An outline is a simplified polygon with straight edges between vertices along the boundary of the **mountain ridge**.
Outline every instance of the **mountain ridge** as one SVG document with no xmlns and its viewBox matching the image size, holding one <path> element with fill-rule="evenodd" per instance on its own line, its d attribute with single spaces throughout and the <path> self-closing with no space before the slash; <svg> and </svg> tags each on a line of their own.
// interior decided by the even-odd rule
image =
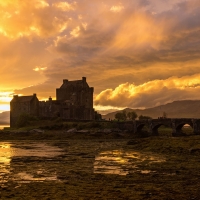
<svg viewBox="0 0 200 200">
<path fill-rule="evenodd" d="M 136 109 L 126 108 L 122 110 L 116 111 L 102 116 L 103 119 L 107 119 L 107 120 L 116 118 L 115 117 L 115 114 L 124 110 L 127 112 L 134 111 L 136 112 L 138 116 L 142 115 L 149 116 L 153 118 L 157 118 L 162 116 L 164 111 L 166 113 L 168 118 L 200 118 L 200 100 L 182 100 L 178 101 L 174 101 L 170 103 L 167 103 L 167 104 L 154 107 L 145 109 Z"/>
<path fill-rule="evenodd" d="M 10 124 L 10 111 L 6 111 L 1 113 L 0 114 L 0 124 L 4 125 L 9 124 Z"/>
</svg>

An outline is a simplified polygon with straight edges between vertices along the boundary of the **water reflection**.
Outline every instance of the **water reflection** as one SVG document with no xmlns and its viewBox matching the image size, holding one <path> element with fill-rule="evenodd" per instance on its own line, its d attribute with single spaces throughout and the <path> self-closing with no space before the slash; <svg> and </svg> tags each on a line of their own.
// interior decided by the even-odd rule
<svg viewBox="0 0 200 200">
<path fill-rule="evenodd" d="M 37 181 L 52 180 L 56 180 L 57 178 L 55 174 L 51 175 L 47 174 L 45 169 L 41 169 L 37 171 L 33 171 L 28 174 L 25 172 L 20 172 L 16 174 L 13 174 L 15 165 L 18 165 L 13 160 L 17 161 L 19 168 L 23 169 L 24 165 L 20 160 L 28 157 L 31 158 L 43 157 L 44 159 L 54 157 L 63 154 L 62 149 L 42 143 L 28 143 L 30 144 L 22 143 L 1 143 L 0 146 L 0 185 L 3 186 L 7 181 L 12 179 L 13 180 L 20 182 L 27 181 Z"/>
<path fill-rule="evenodd" d="M 10 144 L 0 144 L 0 184 L 3 184 L 7 182 L 8 180 L 8 176 L 10 169 L 10 164 L 11 158 L 10 158 L 11 156 L 10 151 L 8 149 L 10 148 Z"/>
<path fill-rule="evenodd" d="M 17 174 L 16 174 L 13 180 L 17 181 L 19 183 L 31 183 L 29 182 L 34 181 L 41 182 L 51 180 L 52 182 L 52 180 L 56 181 L 57 180 L 57 176 L 56 175 L 52 176 L 44 177 L 34 177 L 34 175 L 30 174 L 29 174 L 26 172 L 21 172 Z"/>
<path fill-rule="evenodd" d="M 10 125 L 0 125 L 0 130 L 2 130 L 2 129 L 10 127 Z"/>
<path fill-rule="evenodd" d="M 94 168 L 94 173 L 116 174 L 121 175 L 126 175 L 131 172 L 139 172 L 143 174 L 145 174 L 153 172 L 154 171 L 146 170 L 138 170 L 139 166 L 147 166 L 152 163 L 159 162 L 163 162 L 166 160 L 156 155 L 148 154 L 144 154 L 137 152 L 127 152 L 116 150 L 114 151 L 106 151 L 101 153 L 95 157 Z"/>
</svg>

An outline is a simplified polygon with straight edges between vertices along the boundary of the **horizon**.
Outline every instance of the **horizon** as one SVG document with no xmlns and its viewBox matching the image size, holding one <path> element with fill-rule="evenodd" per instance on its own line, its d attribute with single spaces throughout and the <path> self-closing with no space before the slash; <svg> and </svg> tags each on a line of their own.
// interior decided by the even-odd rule
<svg viewBox="0 0 200 200">
<path fill-rule="evenodd" d="M 39 99 L 46 99 L 50 96 L 55 99 L 55 89 L 60 87 L 63 79 L 79 80 L 83 77 L 87 77 L 87 81 L 90 87 L 94 87 L 94 107 L 103 112 L 110 109 L 135 108 L 150 108 L 171 102 L 189 99 L 193 100 L 200 99 L 200 60 L 199 56 L 200 48 L 200 3 L 196 0 L 170 0 L 166 2 L 155 0 L 132 2 L 128 0 L 120 1 L 115 0 L 105 1 L 84 1 L 38 0 L 31 0 L 23 3 L 19 0 L 0 0 L 1 17 L 0 26 L 0 39 L 1 43 L 0 52 L 1 72 L 0 99 L 0 113 L 10 110 L 9 104 L 14 94 L 29 95 L 36 93 Z"/>
<path fill-rule="evenodd" d="M 182 101 L 200 101 L 200 98 L 199 100 L 197 99 L 192 100 L 188 99 L 184 100 L 180 100 L 169 102 L 165 104 L 159 105 L 153 107 L 143 108 L 133 108 L 129 107 L 117 108 L 109 107 L 106 109 L 99 109 L 101 110 L 95 109 L 95 110 L 99 112 L 102 115 L 106 115 L 117 111 L 121 111 L 127 109 L 137 110 L 144 111 L 152 108 L 161 107 L 175 102 Z M 3 110 L 5 111 L 0 110 L 0 114 L 7 112 L 10 112 L 10 110 Z M 1 125 L 1 121 L 0 123 Z"/>
<path fill-rule="evenodd" d="M 133 108 L 127 107 L 119 109 L 113 109 L 103 110 L 97 111 L 101 114 L 103 119 L 107 119 L 108 120 L 113 119 L 115 113 L 128 109 L 133 110 L 138 116 L 139 117 L 141 115 L 151 117 L 154 119 L 156 119 L 160 117 L 162 117 L 163 113 L 165 113 L 167 114 L 167 118 L 191 118 L 200 119 L 200 115 L 198 111 L 197 107 L 200 106 L 200 100 L 196 99 L 197 100 L 191 100 L 187 99 L 189 100 L 182 100 L 170 102 L 165 104 L 153 107 L 145 108 Z M 7 126 L 10 125 L 10 115 L 4 114 L 5 112 L 9 112 L 10 114 L 10 111 L 2 111 L 4 112 L 0 112 L 0 130 L 3 126 Z M 180 104 L 180 106 L 177 106 L 177 104 L 172 105 L 174 106 L 169 106 L 169 105 L 180 101 L 181 102 L 185 102 L 196 101 L 199 103 L 197 104 Z M 183 105 L 186 105 L 186 107 L 181 106 Z M 191 112 L 189 111 L 194 110 Z M 187 106 L 190 105 L 190 107 Z M 155 110 L 150 110 L 153 109 Z"/>
</svg>

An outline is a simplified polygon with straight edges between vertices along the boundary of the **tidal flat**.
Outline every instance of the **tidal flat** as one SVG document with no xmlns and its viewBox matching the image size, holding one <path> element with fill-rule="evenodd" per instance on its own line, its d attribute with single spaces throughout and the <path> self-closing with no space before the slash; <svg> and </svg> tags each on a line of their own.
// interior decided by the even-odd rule
<svg viewBox="0 0 200 200">
<path fill-rule="evenodd" d="M 141 138 L 134 137 L 130 134 L 118 136 L 114 134 L 100 136 L 89 135 L 85 133 L 66 136 L 57 131 L 39 137 L 30 134 L 25 139 L 24 134 L 19 133 L 17 140 L 13 138 L 12 134 L 6 136 L 4 132 L 0 134 L 1 141 L 0 146 L 0 199 L 40 199 L 44 200 L 59 199 L 124 199 L 182 199 L 200 199 L 200 136 L 170 137 L 166 137 L 162 136 Z M 57 137 L 50 137 L 51 134 L 57 134 Z"/>
</svg>

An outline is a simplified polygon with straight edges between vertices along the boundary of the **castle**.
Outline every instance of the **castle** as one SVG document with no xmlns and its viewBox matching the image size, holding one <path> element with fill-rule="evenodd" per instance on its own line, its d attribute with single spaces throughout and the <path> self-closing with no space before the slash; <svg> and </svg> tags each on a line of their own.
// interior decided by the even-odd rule
<svg viewBox="0 0 200 200">
<path fill-rule="evenodd" d="M 14 95 L 10 103 L 10 126 L 15 127 L 18 119 L 20 115 L 25 114 L 42 118 L 50 118 L 59 117 L 65 120 L 94 120 L 97 114 L 94 110 L 93 105 L 93 96 L 94 88 L 89 86 L 86 81 L 86 77 L 82 77 L 82 80 L 69 81 L 65 78 L 61 87 L 56 89 L 56 100 L 54 100 L 50 97 L 48 101 L 39 101 L 36 94 L 29 96 L 22 96 Z"/>
</svg>

